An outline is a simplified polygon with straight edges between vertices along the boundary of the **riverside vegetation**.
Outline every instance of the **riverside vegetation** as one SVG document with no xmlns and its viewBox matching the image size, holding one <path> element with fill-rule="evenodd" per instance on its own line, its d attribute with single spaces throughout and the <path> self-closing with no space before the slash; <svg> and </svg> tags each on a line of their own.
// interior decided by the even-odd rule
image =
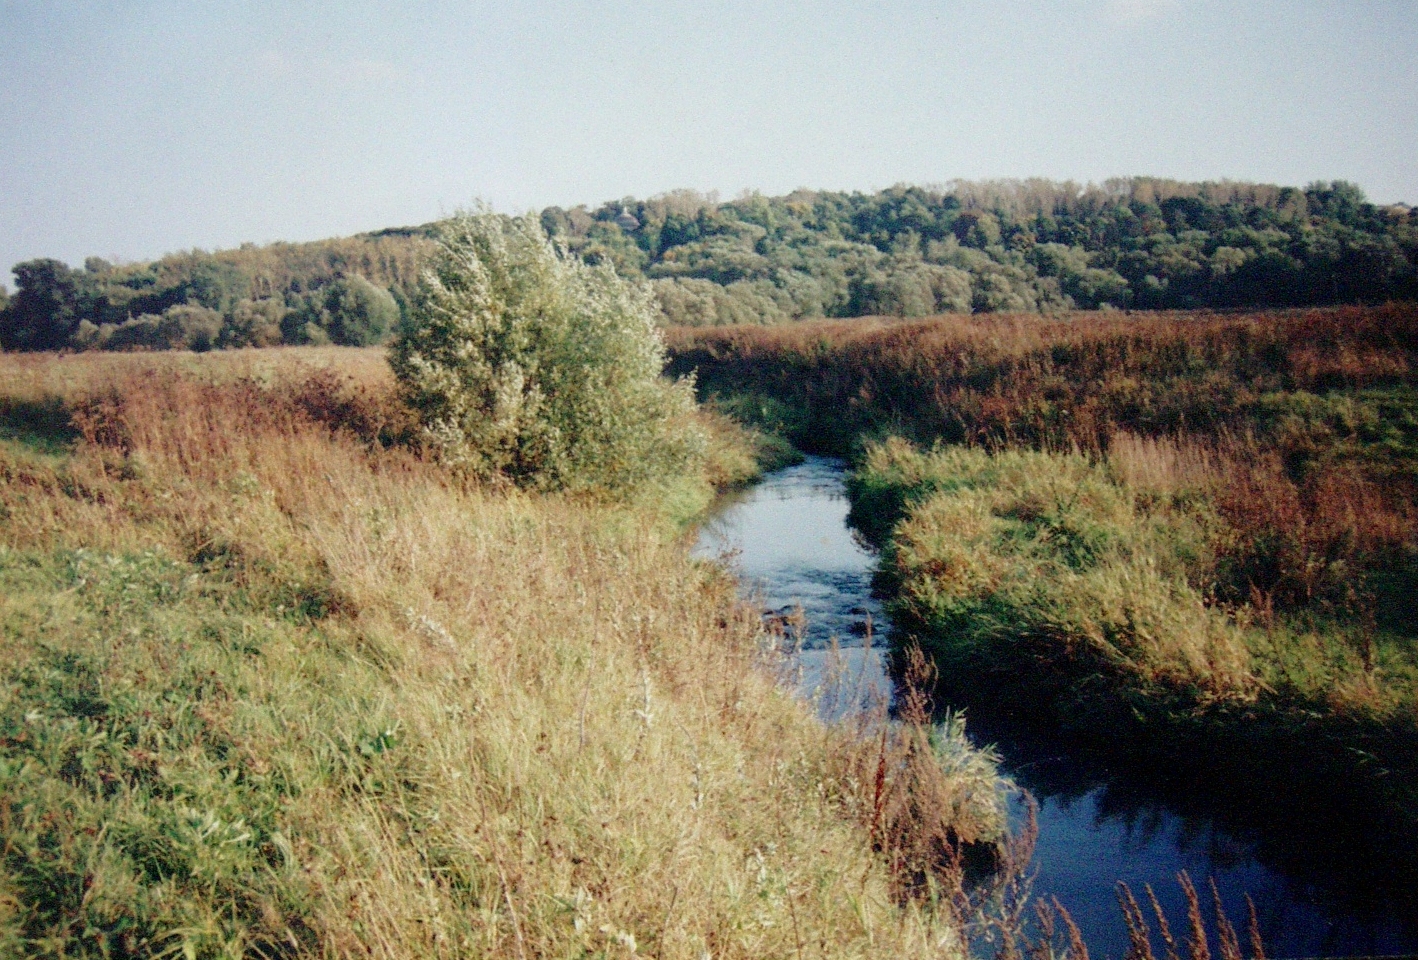
<svg viewBox="0 0 1418 960">
<path fill-rule="evenodd" d="M 1009 882 L 967 886 L 965 850 L 993 848 L 997 866 L 1015 861 L 994 768 L 951 727 L 932 727 L 920 693 L 900 725 L 827 726 L 772 678 L 773 649 L 718 567 L 689 561 L 676 529 L 684 511 L 569 472 L 544 485 L 519 472 L 527 457 L 455 463 L 473 439 L 458 416 L 417 406 L 429 379 L 395 380 L 380 353 L 331 347 L 215 354 L 6 354 L 0 360 L 0 955 L 64 957 L 706 957 L 963 955 L 972 930 L 1009 921 Z M 757 465 L 751 436 L 725 419 L 683 408 L 650 420 L 696 431 L 695 455 L 680 462 L 686 484 L 742 482 Z M 465 322 L 534 339 L 551 335 L 516 322 L 515 300 L 479 298 L 478 266 L 453 236 L 443 250 L 470 270 L 441 280 L 480 301 Z M 542 292 L 553 300 L 611 280 L 544 263 L 559 278 Z M 550 450 L 534 429 L 501 433 L 489 450 Z M 401 348 L 398 363 L 436 369 L 437 337 Z M 482 219 L 480 242 L 521 243 L 513 221 Z M 626 323 L 645 301 L 616 294 Z"/>
<path fill-rule="evenodd" d="M 678 532 L 716 489 L 743 482 L 789 448 L 690 401 L 683 385 L 657 379 L 663 357 L 645 292 L 554 248 L 533 221 L 478 214 L 446 224 L 392 356 L 337 347 L 214 354 L 11 354 L 0 359 L 0 823 L 0 951 L 31 956 L 363 956 L 958 956 L 989 942 L 1004 957 L 1088 956 L 1073 922 L 1059 904 L 1039 904 L 1036 933 L 1023 930 L 1030 831 L 1007 837 L 1001 785 L 989 756 L 970 746 L 957 719 L 933 725 L 927 693 L 933 666 L 910 655 L 896 722 L 875 715 L 827 726 L 773 681 L 777 644 L 718 569 L 687 560 Z M 1121 899 L 1140 957 L 1151 948 L 1131 894 Z M 1207 949 L 1193 894 L 1192 949 Z M 1241 956 L 1234 932 L 1219 944 L 1226 958 Z"/>
<path fill-rule="evenodd" d="M 1374 882 L 1413 903 L 1418 885 L 1418 624 L 1411 601 L 1418 579 L 1418 307 L 1395 306 L 1255 314 L 1072 315 L 1066 318 L 946 318 L 910 323 L 811 324 L 770 330 L 671 331 L 672 370 L 697 372 L 703 393 L 804 443 L 855 455 L 850 486 L 855 523 L 884 548 L 880 575 L 901 650 L 917 642 L 933 657 L 946 683 L 999 692 L 1066 740 L 1178 772 L 1268 807 L 1297 811 L 1316 843 L 1335 823 L 1363 824 Z"/>
</svg>

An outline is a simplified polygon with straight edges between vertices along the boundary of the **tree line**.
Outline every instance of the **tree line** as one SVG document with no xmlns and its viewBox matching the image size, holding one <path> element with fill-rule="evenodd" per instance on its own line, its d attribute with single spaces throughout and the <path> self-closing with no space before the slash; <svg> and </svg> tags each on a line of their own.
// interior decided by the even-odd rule
<svg viewBox="0 0 1418 960">
<path fill-rule="evenodd" d="M 898 186 L 872 194 L 800 190 L 779 198 L 750 193 L 728 202 L 690 191 L 540 212 L 542 228 L 589 264 L 610 263 L 623 278 L 649 281 L 665 325 L 769 324 L 802 318 L 1115 309 L 1259 308 L 1418 300 L 1418 211 L 1403 205 L 1376 206 L 1348 181 L 1318 182 L 1303 188 L 1233 182 L 1190 183 L 1152 178 L 1120 178 L 1089 186 L 1043 180 L 955 182 L 936 187 Z M 436 224 L 326 241 L 177 254 L 146 264 L 113 265 L 93 257 L 79 270 L 48 258 L 15 265 L 16 293 L 0 297 L 0 345 L 7 349 L 213 347 L 326 342 L 364 344 L 381 341 L 405 314 Z"/>
<path fill-rule="evenodd" d="M 281 243 L 208 253 L 196 249 L 144 263 L 116 264 L 91 256 L 80 269 L 47 257 L 14 265 L 15 294 L 0 293 L 0 346 L 7 350 L 107 349 L 114 350 L 179 349 L 198 350 L 282 344 L 334 343 L 359 346 L 381 342 L 399 323 L 417 279 L 425 246 L 432 246 L 424 231 L 415 228 L 302 244 Z"/>
<path fill-rule="evenodd" d="M 1418 298 L 1418 213 L 1406 206 L 1376 207 L 1355 184 L 1339 181 L 1298 188 L 1246 183 L 1188 183 L 1150 178 L 1125 178 L 1086 187 L 1042 180 L 951 183 L 938 188 L 899 186 L 873 194 L 800 191 L 779 198 L 750 194 L 727 203 L 684 191 L 641 202 L 630 198 L 592 211 L 547 209 L 542 223 L 590 261 L 610 260 L 621 273 L 650 278 L 669 324 L 699 325 L 872 315 L 922 316 L 940 313 L 1047 312 L 1076 309 L 1174 309 L 1301 306 L 1405 300 Z"/>
</svg>

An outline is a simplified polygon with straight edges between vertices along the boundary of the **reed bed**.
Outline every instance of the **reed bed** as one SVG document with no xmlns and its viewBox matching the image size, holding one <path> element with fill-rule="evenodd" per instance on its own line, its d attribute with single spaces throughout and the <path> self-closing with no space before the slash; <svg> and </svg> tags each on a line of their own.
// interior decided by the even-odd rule
<svg viewBox="0 0 1418 960">
<path fill-rule="evenodd" d="M 674 328 L 666 332 L 674 373 L 697 372 L 702 394 L 768 400 L 778 403 L 796 440 L 807 447 L 845 452 L 861 437 L 893 432 L 916 440 L 1102 450 L 1118 429 L 1146 435 L 1232 430 L 1268 393 L 1376 389 L 1411 383 L 1418 368 L 1418 304 L 1399 304 L 1375 308 L 1343 308 L 1252 313 L 1083 313 L 1054 318 L 1035 316 L 945 316 L 919 321 L 821 321 L 772 327 Z"/>
</svg>

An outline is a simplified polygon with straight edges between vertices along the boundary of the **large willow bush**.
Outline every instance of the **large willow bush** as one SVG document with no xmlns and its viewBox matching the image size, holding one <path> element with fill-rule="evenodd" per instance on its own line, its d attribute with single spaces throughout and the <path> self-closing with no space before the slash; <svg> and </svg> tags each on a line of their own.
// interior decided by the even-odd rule
<svg viewBox="0 0 1418 960">
<path fill-rule="evenodd" d="M 590 266 L 551 242 L 535 216 L 509 217 L 482 209 L 458 215 L 442 224 L 435 256 L 411 312 L 411 322 L 392 347 L 391 361 L 404 397 L 421 416 L 425 436 L 446 461 L 486 479 L 541 489 L 560 489 L 623 497 L 693 470 L 706 444 L 695 418 L 692 384 L 663 379 L 664 349 L 655 324 L 657 309 L 647 286 L 623 280 L 608 266 Z"/>
</svg>

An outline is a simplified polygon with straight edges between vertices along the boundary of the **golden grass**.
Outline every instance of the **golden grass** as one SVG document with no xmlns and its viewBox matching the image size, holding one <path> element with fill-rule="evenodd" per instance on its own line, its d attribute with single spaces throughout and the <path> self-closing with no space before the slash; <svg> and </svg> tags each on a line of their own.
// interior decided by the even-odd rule
<svg viewBox="0 0 1418 960">
<path fill-rule="evenodd" d="M 1224 460 L 1211 448 L 1198 442 L 1174 437 L 1149 437 L 1118 430 L 1109 441 L 1107 463 L 1118 479 L 1135 491 L 1143 495 L 1173 497 L 1187 494 L 1214 492 L 1224 480 Z"/>
<path fill-rule="evenodd" d="M 879 741 L 821 723 L 764 671 L 762 627 L 718 571 L 693 562 L 662 527 L 636 512 L 468 488 L 414 455 L 323 428 L 295 404 L 255 391 L 247 380 L 279 381 L 308 366 L 333 365 L 368 384 L 381 378 L 372 351 L 310 349 L 212 355 L 0 357 L 0 381 L 11 394 L 101 400 L 86 407 L 88 436 L 59 462 L 0 441 L 0 567 L 9 585 L 1 601 L 0 815 L 9 826 L 0 899 L 0 944 L 36 955 L 415 957 L 927 957 L 962 953 L 959 918 L 915 895 L 894 865 L 911 829 L 905 816 L 888 837 L 879 824 L 883 791 L 923 777 L 910 733 L 883 732 Z M 998 797 L 955 794 L 930 827 L 933 842 L 993 839 L 999 828 Z M 96 713 L 68 716 L 69 692 L 47 701 L 34 676 L 66 676 L 76 662 L 92 673 Z M 68 775 L 36 746 L 65 737 L 87 766 Z"/>
<path fill-rule="evenodd" d="M 292 382 L 319 370 L 333 370 L 356 384 L 373 388 L 392 388 L 393 379 L 382 347 L 305 346 L 301 347 L 253 348 L 203 353 L 176 351 L 120 353 L 85 352 L 60 354 L 46 353 L 0 353 L 0 380 L 6 400 L 35 399 L 48 396 L 75 399 L 119 383 L 133 376 L 152 373 L 179 374 L 222 384 L 244 378 L 265 384 Z"/>
</svg>

